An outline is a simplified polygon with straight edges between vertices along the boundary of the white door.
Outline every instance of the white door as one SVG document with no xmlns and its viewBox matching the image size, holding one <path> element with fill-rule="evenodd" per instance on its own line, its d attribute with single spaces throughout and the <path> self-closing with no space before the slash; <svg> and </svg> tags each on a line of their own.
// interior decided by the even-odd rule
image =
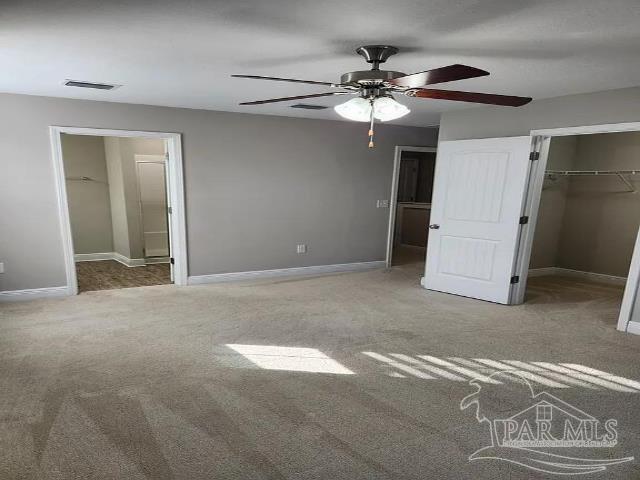
<svg viewBox="0 0 640 480">
<path fill-rule="evenodd" d="M 169 237 L 167 211 L 167 201 L 165 171 L 165 162 L 137 161 L 141 213 L 142 217 L 143 237 L 145 252 L 145 257 L 165 257 L 169 255 Z"/>
<path fill-rule="evenodd" d="M 530 163 L 531 138 L 527 136 L 441 142 L 438 146 L 424 282 L 425 288 L 500 303 L 508 303 L 511 283 L 517 251 L 520 227 L 519 222 L 525 195 Z"/>
</svg>

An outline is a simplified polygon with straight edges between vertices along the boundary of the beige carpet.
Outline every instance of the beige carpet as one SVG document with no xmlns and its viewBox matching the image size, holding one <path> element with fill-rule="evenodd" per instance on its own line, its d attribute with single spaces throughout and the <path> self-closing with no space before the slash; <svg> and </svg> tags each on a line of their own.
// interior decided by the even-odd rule
<svg viewBox="0 0 640 480">
<path fill-rule="evenodd" d="M 472 410 L 460 411 L 460 401 L 475 390 L 467 381 L 454 381 L 454 369 L 441 367 L 445 374 L 409 366 L 423 355 L 458 364 L 476 358 L 578 364 L 611 374 L 586 389 L 576 384 L 547 390 L 597 418 L 617 418 L 619 445 L 602 452 L 578 452 L 583 456 L 599 454 L 609 457 L 640 456 L 640 390 L 614 379 L 639 380 L 640 338 L 615 332 L 612 321 L 618 304 L 609 296 L 575 293 L 587 287 L 555 284 L 546 294 L 538 278 L 534 300 L 519 307 L 507 307 L 424 290 L 418 284 L 420 269 L 412 265 L 389 270 L 311 278 L 186 287 L 162 286 L 88 292 L 76 297 L 0 305 L 0 479 L 351 479 L 508 479 L 551 478 L 519 466 L 495 460 L 468 461 L 469 455 L 489 442 L 487 427 L 478 423 Z M 497 415 L 517 405 L 519 384 L 505 382 L 482 411 Z M 640 478 L 637 460 L 585 478 Z M 384 360 L 393 354 L 402 355 L 404 370 Z M 289 347 L 264 350 L 261 346 Z"/>
</svg>

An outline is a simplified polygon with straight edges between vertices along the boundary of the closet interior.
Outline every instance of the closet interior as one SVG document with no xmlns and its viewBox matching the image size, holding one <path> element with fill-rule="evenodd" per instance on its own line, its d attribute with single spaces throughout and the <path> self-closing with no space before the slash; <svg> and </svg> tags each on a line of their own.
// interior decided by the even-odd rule
<svg viewBox="0 0 640 480">
<path fill-rule="evenodd" d="M 558 137 L 551 139 L 532 250 L 527 288 L 527 302 L 543 301 L 553 303 L 554 299 L 601 310 L 603 323 L 615 325 L 636 241 L 640 219 L 640 196 L 638 192 L 640 177 L 640 132 L 626 132 Z"/>
</svg>

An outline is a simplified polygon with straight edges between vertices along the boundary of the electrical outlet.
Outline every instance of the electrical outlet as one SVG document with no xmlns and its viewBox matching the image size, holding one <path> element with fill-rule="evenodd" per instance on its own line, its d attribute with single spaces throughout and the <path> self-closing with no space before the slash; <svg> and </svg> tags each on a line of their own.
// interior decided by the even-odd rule
<svg viewBox="0 0 640 480">
<path fill-rule="evenodd" d="M 2 262 L 0 262 L 0 274 L 3 273 L 4 273 L 4 263 Z"/>
<path fill-rule="evenodd" d="M 379 208 L 389 208 L 389 201 L 388 199 L 384 199 L 382 200 L 377 200 L 376 207 Z"/>
<path fill-rule="evenodd" d="M 305 244 L 298 244 L 297 247 L 297 253 L 299 254 L 303 254 L 307 253 L 307 245 Z"/>
</svg>

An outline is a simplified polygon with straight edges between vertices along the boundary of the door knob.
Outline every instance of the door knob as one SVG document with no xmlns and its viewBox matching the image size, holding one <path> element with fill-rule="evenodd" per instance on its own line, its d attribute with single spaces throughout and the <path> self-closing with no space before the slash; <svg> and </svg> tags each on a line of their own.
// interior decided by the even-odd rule
<svg viewBox="0 0 640 480">
<path fill-rule="evenodd" d="M 430 224 L 429 227 L 429 229 L 439 229 L 440 227 L 440 225 L 436 224 Z"/>
</svg>

